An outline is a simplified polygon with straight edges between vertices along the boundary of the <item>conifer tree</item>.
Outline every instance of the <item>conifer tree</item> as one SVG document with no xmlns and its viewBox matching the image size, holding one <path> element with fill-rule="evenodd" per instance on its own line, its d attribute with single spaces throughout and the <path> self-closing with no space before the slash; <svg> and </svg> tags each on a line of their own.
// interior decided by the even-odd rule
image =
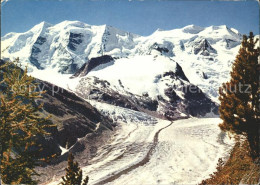
<svg viewBox="0 0 260 185">
<path fill-rule="evenodd" d="M 38 106 L 34 103 L 36 98 L 41 98 L 40 93 L 33 90 L 32 88 L 36 87 L 34 83 L 34 78 L 27 75 L 27 68 L 24 72 L 18 65 L 18 58 L 14 63 L 8 62 L 0 66 L 0 173 L 2 182 L 6 184 L 37 184 L 31 177 L 36 174 L 34 167 L 36 166 L 37 156 L 40 147 L 36 145 L 35 136 L 49 134 L 45 131 L 45 127 L 49 127 L 47 119 L 39 116 L 38 112 L 42 107 L 42 105 Z"/>
<path fill-rule="evenodd" d="M 260 52 L 258 40 L 254 40 L 254 36 L 251 31 L 249 37 L 243 35 L 242 45 L 232 67 L 231 78 L 229 82 L 223 84 L 219 91 L 220 95 L 219 99 L 221 104 L 219 109 L 220 117 L 223 121 L 219 126 L 223 131 L 227 131 L 231 133 L 245 135 L 250 145 L 251 156 L 255 158 L 259 156 L 259 127 L 260 121 L 259 98 L 260 91 L 259 84 L 259 80 L 258 59 Z"/>
<path fill-rule="evenodd" d="M 69 152 L 68 161 L 68 167 L 64 170 L 66 170 L 66 175 L 62 177 L 63 182 L 59 184 L 64 185 L 87 185 L 89 178 L 87 175 L 83 182 L 82 181 L 82 171 L 79 166 L 78 163 L 79 162 L 74 162 L 74 157 L 71 152 L 70 154 Z"/>
</svg>

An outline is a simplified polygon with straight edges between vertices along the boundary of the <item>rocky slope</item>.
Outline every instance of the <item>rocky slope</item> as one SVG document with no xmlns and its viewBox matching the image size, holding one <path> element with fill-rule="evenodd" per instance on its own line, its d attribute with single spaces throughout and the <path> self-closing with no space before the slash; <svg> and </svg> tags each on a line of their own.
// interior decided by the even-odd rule
<svg viewBox="0 0 260 185">
<path fill-rule="evenodd" d="M 144 112 L 161 118 L 174 119 L 187 116 L 204 116 L 208 113 L 214 112 L 213 113 L 217 114 L 217 105 L 196 86 L 190 83 L 183 71 L 181 67 L 178 63 L 163 56 L 156 56 L 152 57 L 143 56 L 126 59 L 111 61 L 105 67 L 102 63 L 87 74 L 84 71 L 76 73 L 80 75 L 81 79 L 75 90 L 78 95 L 86 99 L 89 99 L 114 105 Z M 91 59 L 94 61 L 102 61 L 109 56 L 104 56 Z M 92 60 L 85 64 L 91 64 Z M 148 71 L 147 69 L 147 65 L 150 65 Z"/>
<path fill-rule="evenodd" d="M 53 84 L 37 79 L 35 80 L 36 90 L 40 92 L 46 91 L 41 94 L 42 98 L 36 99 L 35 103 L 38 105 L 43 104 L 43 108 L 39 112 L 40 116 L 44 116 L 45 117 L 50 116 L 50 120 L 56 127 L 48 128 L 48 132 L 52 134 L 44 137 L 37 137 L 38 143 L 42 145 L 43 149 L 41 153 L 41 157 L 46 157 L 55 154 L 59 156 L 70 150 L 77 152 L 84 150 L 83 144 L 81 147 L 76 146 L 79 141 L 79 139 L 84 137 L 89 134 L 95 135 L 99 138 L 103 131 L 110 130 L 112 131 L 116 125 L 112 120 L 107 117 L 103 116 L 99 111 L 87 102 L 73 93 L 66 90 Z M 5 87 L 0 84 L 0 91 L 4 91 Z M 2 73 L 6 72 L 2 70 L 0 72 L 0 81 L 2 78 Z M 6 63 L 2 60 L 0 60 L 0 66 Z"/>
<path fill-rule="evenodd" d="M 37 83 L 39 83 L 38 89 L 41 90 L 46 91 L 46 93 L 42 94 L 42 98 L 37 100 L 37 104 L 44 103 L 43 109 L 41 113 L 46 116 L 49 115 L 51 116 L 50 120 L 57 126 L 55 128 L 50 130 L 51 135 L 40 139 L 40 143 L 42 144 L 44 149 L 42 153 L 44 157 L 55 153 L 59 155 L 64 153 L 64 151 L 72 150 L 75 145 L 79 140 L 79 139 L 84 137 L 88 134 L 92 134 L 101 135 L 103 130 L 113 130 L 115 125 L 112 120 L 102 115 L 92 106 L 89 103 L 75 95 L 75 94 L 57 86 L 41 80 L 36 80 Z M 74 152 L 78 152 L 84 150 L 84 146 L 83 148 L 74 149 Z"/>
<path fill-rule="evenodd" d="M 19 57 L 22 64 L 29 65 L 29 70 L 33 76 L 71 90 L 85 98 L 93 99 L 132 109 L 151 113 L 160 117 L 172 118 L 182 116 L 204 116 L 208 113 L 216 113 L 216 106 L 218 95 L 218 89 L 228 77 L 231 65 L 240 46 L 241 35 L 237 30 L 224 26 L 212 26 L 204 28 L 194 25 L 190 25 L 183 28 L 166 31 L 158 30 L 149 36 L 140 36 L 105 25 L 99 26 L 93 26 L 77 21 L 65 21 L 55 25 L 43 22 L 35 26 L 30 30 L 24 33 L 10 33 L 2 37 L 2 58 L 12 59 Z M 195 89 L 192 93 L 190 89 Z"/>
</svg>

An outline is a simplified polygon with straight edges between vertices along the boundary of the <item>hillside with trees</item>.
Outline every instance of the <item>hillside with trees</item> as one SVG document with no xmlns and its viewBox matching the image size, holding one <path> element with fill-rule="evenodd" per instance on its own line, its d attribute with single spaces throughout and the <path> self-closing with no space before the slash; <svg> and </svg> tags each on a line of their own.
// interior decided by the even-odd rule
<svg viewBox="0 0 260 185">
<path fill-rule="evenodd" d="M 230 157 L 226 164 L 220 159 L 217 170 L 210 178 L 202 182 L 202 184 L 255 184 L 259 183 L 260 179 L 259 152 L 260 144 L 259 145 L 260 121 L 260 106 L 259 102 L 260 90 L 259 77 L 260 67 L 259 54 L 260 56 L 259 39 L 254 39 L 254 35 L 251 31 L 248 37 L 244 34 L 241 47 L 232 67 L 231 78 L 229 82 L 223 84 L 219 91 L 220 95 L 219 99 L 221 103 L 219 109 L 220 117 L 223 122 L 219 125 L 221 129 L 235 136 L 237 142 L 230 155 Z"/>
<path fill-rule="evenodd" d="M 18 59 L 13 64 L 7 63 L 0 68 L 2 76 L 0 98 L 1 100 L 0 107 L 0 165 L 1 181 L 6 184 L 37 184 L 31 177 L 37 174 L 34 169 L 39 159 L 39 152 L 41 148 L 36 142 L 37 137 L 50 134 L 45 130 L 53 125 L 48 121 L 49 117 L 43 117 L 38 114 L 43 105 L 35 105 L 35 99 L 41 97 L 40 92 L 34 91 L 33 77 L 27 75 L 27 68 L 23 72 L 18 65 Z"/>
</svg>

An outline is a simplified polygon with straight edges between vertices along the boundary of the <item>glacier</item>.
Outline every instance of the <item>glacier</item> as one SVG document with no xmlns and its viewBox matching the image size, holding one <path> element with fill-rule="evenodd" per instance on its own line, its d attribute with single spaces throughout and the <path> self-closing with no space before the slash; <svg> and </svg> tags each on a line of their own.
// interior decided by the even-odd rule
<svg viewBox="0 0 260 185">
<path fill-rule="evenodd" d="M 189 25 L 183 28 L 168 30 L 159 29 L 149 36 L 143 36 L 125 31 L 106 25 L 96 26 L 77 21 L 64 21 L 55 25 L 43 22 L 24 33 L 9 33 L 1 38 L 1 59 L 12 60 L 18 57 L 23 67 L 28 66 L 30 75 L 61 87 L 83 98 L 93 106 L 103 115 L 110 117 L 117 125 L 112 137 L 104 143 L 89 160 L 86 165 L 82 166 L 84 176 L 89 175 L 91 184 L 195 184 L 206 178 L 216 170 L 217 161 L 220 157 L 226 159 L 235 141 L 219 130 L 218 124 L 222 121 L 217 117 L 218 95 L 218 89 L 222 83 L 228 80 L 232 64 L 239 49 L 242 36 L 236 29 L 230 28 L 225 25 L 204 27 Z M 62 170 L 60 165 L 54 165 L 44 170 L 48 175 L 42 184 L 56 184 L 61 181 Z M 185 92 L 185 88 L 196 89 L 195 93 Z M 60 147 L 63 155 L 71 150 Z M 86 136 L 79 140 L 85 141 Z"/>
<path fill-rule="evenodd" d="M 119 129 L 114 133 L 114 137 L 97 150 L 97 155 L 88 161 L 88 165 L 82 166 L 83 176 L 88 175 L 90 184 L 157 184 L 198 184 L 216 170 L 217 163 L 219 158 L 227 159 L 228 153 L 234 145 L 234 139 L 229 138 L 218 126 L 220 118 L 192 118 L 174 121 L 172 122 L 155 118 L 147 114 L 94 101 L 89 101 L 93 105 L 105 115 L 108 115 L 119 123 Z M 46 183 L 50 185 L 58 184 L 61 180 L 60 176 L 55 176 Z"/>
</svg>

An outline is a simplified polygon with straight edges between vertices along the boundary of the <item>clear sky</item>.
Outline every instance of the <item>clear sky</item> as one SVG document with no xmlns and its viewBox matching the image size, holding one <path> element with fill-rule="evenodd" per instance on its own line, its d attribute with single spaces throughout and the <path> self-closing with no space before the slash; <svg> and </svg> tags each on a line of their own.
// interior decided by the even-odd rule
<svg viewBox="0 0 260 185">
<path fill-rule="evenodd" d="M 202 1 L 166 1 L 146 0 L 142 1 L 128 0 L 94 0 L 90 1 L 86 0 L 8 0 L 7 2 L 3 2 L 1 6 L 1 35 L 11 32 L 25 32 L 40 22 L 45 21 L 52 24 L 56 24 L 65 20 L 78 20 L 93 25 L 100 25 L 105 24 L 113 26 L 123 30 L 142 35 L 149 35 L 159 28 L 166 30 L 179 28 L 192 24 L 204 27 L 212 25 L 226 25 L 235 28 L 243 34 L 252 31 L 256 34 L 259 34 L 259 5 L 257 1 Z"/>
</svg>

